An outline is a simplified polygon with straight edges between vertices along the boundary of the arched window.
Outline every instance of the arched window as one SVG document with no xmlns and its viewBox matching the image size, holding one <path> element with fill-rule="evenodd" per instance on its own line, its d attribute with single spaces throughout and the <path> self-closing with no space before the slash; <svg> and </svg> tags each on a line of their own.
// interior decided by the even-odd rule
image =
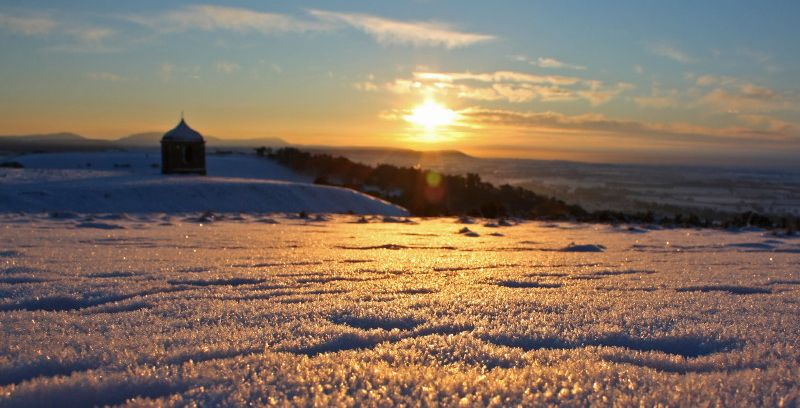
<svg viewBox="0 0 800 408">
<path fill-rule="evenodd" d="M 189 146 L 184 146 L 183 151 L 184 155 L 183 156 L 184 164 L 188 164 L 192 163 L 192 148 Z"/>
</svg>

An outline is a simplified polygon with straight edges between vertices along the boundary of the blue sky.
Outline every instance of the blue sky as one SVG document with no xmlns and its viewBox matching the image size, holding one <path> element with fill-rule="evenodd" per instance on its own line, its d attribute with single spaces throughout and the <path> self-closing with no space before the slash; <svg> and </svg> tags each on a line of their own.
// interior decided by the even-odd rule
<svg viewBox="0 0 800 408">
<path fill-rule="evenodd" d="M 205 2 L 5 1 L 0 6 L 0 84 L 0 134 L 72 131 L 94 137 L 113 138 L 136 132 L 167 130 L 184 109 L 192 125 L 205 133 L 234 138 L 277 135 L 295 143 L 388 146 L 428 149 L 455 148 L 477 154 L 605 161 L 690 160 L 789 160 L 798 147 L 800 102 L 800 27 L 800 3 L 787 1 L 766 2 L 544 1 L 479 2 L 430 0 L 426 1 L 320 1 L 316 2 L 258 1 Z M 455 113 L 457 121 L 425 130 L 407 120 L 415 107 L 432 100 Z"/>
</svg>

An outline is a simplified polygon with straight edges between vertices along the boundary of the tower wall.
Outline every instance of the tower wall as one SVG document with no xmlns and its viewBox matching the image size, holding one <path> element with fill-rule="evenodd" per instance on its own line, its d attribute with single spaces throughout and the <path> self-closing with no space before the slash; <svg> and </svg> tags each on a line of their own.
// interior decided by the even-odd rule
<svg viewBox="0 0 800 408">
<path fill-rule="evenodd" d="M 165 141 L 161 141 L 162 161 L 162 174 L 195 174 L 206 175 L 205 142 Z"/>
</svg>

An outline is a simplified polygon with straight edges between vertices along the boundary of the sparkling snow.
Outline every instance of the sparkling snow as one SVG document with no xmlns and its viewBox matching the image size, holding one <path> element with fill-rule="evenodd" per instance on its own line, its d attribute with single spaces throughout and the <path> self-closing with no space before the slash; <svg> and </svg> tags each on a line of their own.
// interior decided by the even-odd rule
<svg viewBox="0 0 800 408">
<path fill-rule="evenodd" d="M 288 215 L 85 215 L 0 215 L 0 406 L 41 406 L 126 404 L 199 405 L 291 404 L 342 405 L 563 405 L 796 406 L 800 401 L 800 239 L 753 231 L 625 228 L 602 225 L 528 222 L 508 227 L 477 220 L 461 233 L 464 225 L 453 219 L 360 218 L 346 215 L 300 218 Z"/>
</svg>

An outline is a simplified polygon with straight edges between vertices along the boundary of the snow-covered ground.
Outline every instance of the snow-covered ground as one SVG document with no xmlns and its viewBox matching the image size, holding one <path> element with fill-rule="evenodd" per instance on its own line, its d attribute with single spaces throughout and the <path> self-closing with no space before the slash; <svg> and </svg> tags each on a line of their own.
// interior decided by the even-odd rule
<svg viewBox="0 0 800 408">
<path fill-rule="evenodd" d="M 242 154 L 207 156 L 208 177 L 196 176 L 165 176 L 160 174 L 158 152 L 132 152 L 70 153 L 35 154 L 13 158 L 24 165 L 24 169 L 0 169 L 0 212 L 69 211 L 87 213 L 132 212 L 140 213 L 209 211 L 232 212 L 309 212 L 407 215 L 405 210 L 379 199 L 348 189 L 311 184 L 308 177 L 296 174 L 272 161 Z"/>
<path fill-rule="evenodd" d="M 404 220 L 391 218 L 361 219 L 344 215 L 299 219 L 293 216 L 241 216 L 221 218 L 161 214 L 73 216 L 14 215 L 0 215 L 0 405 L 19 407 L 116 404 L 209 405 L 362 405 L 539 406 L 547 404 L 617 406 L 798 406 L 800 400 L 800 239 L 774 236 L 758 231 L 731 232 L 710 230 L 623 228 L 601 225 L 532 222 L 504 227 L 484 223 L 462 224 L 452 219 Z"/>
</svg>

